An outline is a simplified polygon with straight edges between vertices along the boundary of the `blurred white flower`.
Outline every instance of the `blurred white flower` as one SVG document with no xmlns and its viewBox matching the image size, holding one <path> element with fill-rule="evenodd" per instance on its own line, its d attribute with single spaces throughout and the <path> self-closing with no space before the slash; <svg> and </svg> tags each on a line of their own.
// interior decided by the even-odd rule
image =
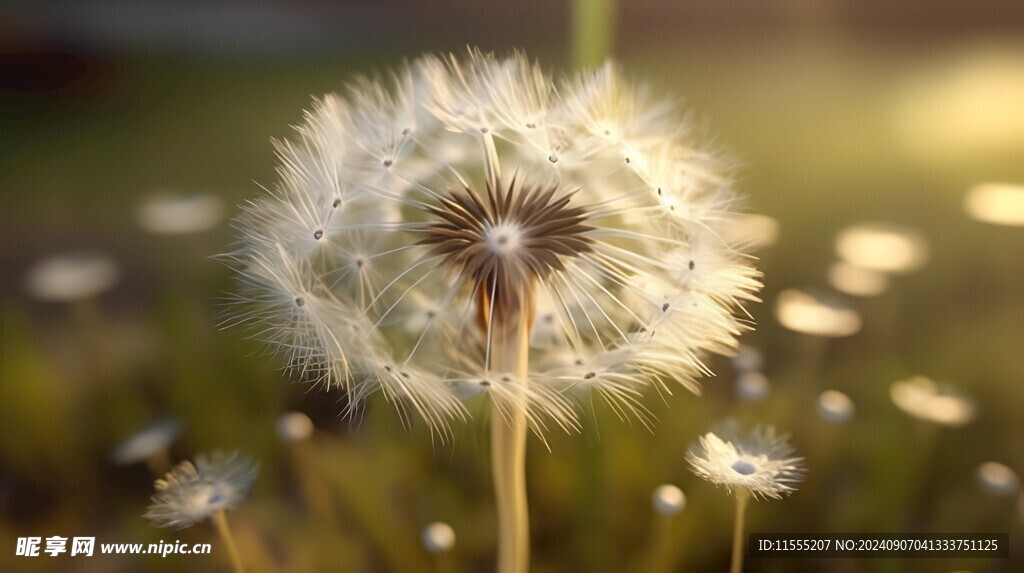
<svg viewBox="0 0 1024 573">
<path fill-rule="evenodd" d="M 205 194 L 179 194 L 159 193 L 146 198 L 139 206 L 137 216 L 139 225 L 150 233 L 164 235 L 175 235 L 198 234 L 212 229 L 221 221 L 224 211 L 223 201 L 217 196 Z"/>
<path fill-rule="evenodd" d="M 1007 497 L 1011 497 L 1017 494 L 1020 488 L 1020 478 L 1014 470 L 1003 464 L 992 461 L 979 464 L 976 474 L 979 486 L 986 492 L 992 495 Z"/>
<path fill-rule="evenodd" d="M 181 423 L 175 418 L 165 418 L 151 424 L 127 438 L 116 446 L 111 453 L 111 460 L 117 465 L 126 465 L 141 462 L 154 455 L 167 450 L 179 436 L 181 431 Z"/>
<path fill-rule="evenodd" d="M 305 413 L 297 412 L 288 412 L 280 416 L 277 421 L 276 427 L 278 438 L 283 442 L 296 442 L 305 440 L 312 436 L 314 429 L 314 425 L 312 421 Z"/>
<path fill-rule="evenodd" d="M 787 289 L 778 294 L 775 305 L 775 315 L 780 324 L 788 329 L 805 334 L 826 337 L 843 337 L 856 334 L 862 326 L 862 321 L 859 313 L 837 298 L 819 293 L 811 293 L 794 289 Z"/>
<path fill-rule="evenodd" d="M 964 207 L 969 216 L 979 221 L 993 224 L 1009 226 L 1024 226 L 1024 185 L 1009 183 L 987 182 L 978 184 L 971 188 L 965 197 Z"/>
<path fill-rule="evenodd" d="M 283 354 L 287 368 L 304 378 L 348 388 L 355 402 L 379 390 L 404 413 L 410 409 L 443 433 L 449 420 L 466 416 L 463 399 L 484 393 L 501 414 L 525 411 L 535 430 L 543 432 L 545 416 L 564 429 L 576 429 L 575 402 L 588 403 L 591 392 L 608 401 L 620 414 L 646 416 L 638 397 L 652 385 L 667 392 L 672 382 L 694 391 L 707 352 L 730 353 L 740 332 L 750 327 L 740 308 L 761 286 L 751 260 L 721 236 L 735 218 L 728 165 L 700 145 L 673 106 L 627 84 L 612 66 L 556 83 L 520 54 L 503 59 L 471 50 L 465 58 L 424 57 L 380 80 L 358 80 L 344 96 L 329 95 L 317 102 L 293 140 L 278 143 L 280 181 L 262 197 L 247 204 L 238 222 L 242 247 L 228 256 L 242 283 L 228 324 L 245 323 Z M 494 338 L 511 322 L 524 323 L 531 329 L 527 377 L 493 365 Z"/>
<path fill-rule="evenodd" d="M 248 498 L 259 469 L 252 460 L 237 453 L 216 452 L 211 456 L 199 455 L 194 462 L 185 461 L 174 468 L 162 479 L 155 480 L 156 491 L 145 517 L 158 527 L 182 529 L 214 516 L 217 512 L 234 509 Z"/>
<path fill-rule="evenodd" d="M 442 522 L 434 522 L 429 524 L 423 529 L 422 536 L 422 542 L 425 549 L 432 553 L 443 553 L 451 550 L 454 546 L 456 542 L 456 536 L 454 531 L 449 524 Z"/>
<path fill-rule="evenodd" d="M 749 491 L 755 497 L 778 499 L 795 491 L 793 485 L 801 481 L 804 474 L 803 458 L 793 457 L 794 450 L 788 442 L 788 436 L 777 436 L 773 427 L 758 426 L 749 435 L 741 436 L 737 424 L 731 421 L 702 436 L 689 448 L 686 457 L 696 475 L 719 486 L 725 486 L 730 493 L 742 489 Z"/>
<path fill-rule="evenodd" d="M 763 353 L 756 347 L 745 344 L 740 344 L 737 348 L 735 354 L 731 359 L 734 368 L 739 371 L 752 371 L 764 369 L 764 360 Z"/>
<path fill-rule="evenodd" d="M 838 291 L 851 296 L 869 297 L 879 295 L 888 290 L 890 282 L 889 276 L 882 272 L 861 268 L 845 262 L 838 262 L 831 265 L 826 273 L 830 285 Z"/>
<path fill-rule="evenodd" d="M 925 376 L 915 376 L 908 379 L 894 382 L 890 389 L 890 396 L 896 406 L 909 415 L 918 419 L 941 425 L 956 427 L 962 426 L 973 420 L 975 411 L 973 402 L 947 384 L 940 385 Z"/>
<path fill-rule="evenodd" d="M 757 402 L 766 398 L 770 392 L 771 388 L 770 382 L 766 375 L 758 371 L 746 371 L 738 374 L 735 385 L 737 393 L 742 400 L 749 402 Z"/>
<path fill-rule="evenodd" d="M 686 500 L 684 493 L 677 486 L 669 484 L 665 484 L 656 488 L 652 494 L 652 504 L 655 510 L 662 515 L 674 515 L 679 513 L 685 508 Z"/>
<path fill-rule="evenodd" d="M 843 228 L 837 235 L 835 246 L 836 252 L 842 260 L 860 268 L 889 273 L 906 273 L 919 269 L 928 261 L 928 239 L 918 231 L 890 223 L 876 222 L 867 222 Z"/>
<path fill-rule="evenodd" d="M 107 255 L 93 251 L 78 251 L 51 256 L 40 261 L 30 269 L 26 278 L 26 287 L 30 295 L 38 300 L 52 302 L 69 302 L 88 298 L 98 295 L 112 287 L 120 277 L 120 268 L 116 261 Z"/>
<path fill-rule="evenodd" d="M 846 394 L 836 390 L 825 390 L 819 396 L 817 402 L 817 410 L 820 416 L 825 420 L 834 424 L 843 424 L 849 421 L 853 416 L 855 412 L 855 407 L 853 401 Z"/>
</svg>

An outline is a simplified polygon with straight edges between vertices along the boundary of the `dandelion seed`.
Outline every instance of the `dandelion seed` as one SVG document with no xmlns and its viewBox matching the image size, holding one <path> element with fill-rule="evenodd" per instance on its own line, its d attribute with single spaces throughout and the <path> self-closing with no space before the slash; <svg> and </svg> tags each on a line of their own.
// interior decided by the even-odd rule
<svg viewBox="0 0 1024 573">
<path fill-rule="evenodd" d="M 248 498 L 257 475 L 257 468 L 253 461 L 236 453 L 228 454 L 217 452 L 210 456 L 199 455 L 194 463 L 187 461 L 180 464 L 167 473 L 165 478 L 157 480 L 155 486 L 157 491 L 145 516 L 157 527 L 183 529 L 213 517 L 216 513 L 233 509 Z"/>
<path fill-rule="evenodd" d="M 29 272 L 26 278 L 26 287 L 30 295 L 39 300 L 50 302 L 71 302 L 95 297 L 111 288 L 120 279 L 120 269 L 118 264 L 107 255 L 94 251 L 78 251 L 55 255 L 38 262 Z"/>
<path fill-rule="evenodd" d="M 434 522 L 429 524 L 423 529 L 422 536 L 422 542 L 425 549 L 432 553 L 444 553 L 449 551 L 454 547 L 456 540 L 455 532 L 449 524 L 442 522 Z"/>
<path fill-rule="evenodd" d="M 928 242 L 925 236 L 915 230 L 888 223 L 868 222 L 844 228 L 837 234 L 835 248 L 841 259 L 857 267 L 865 269 L 891 273 L 905 273 L 920 269 L 928 260 Z"/>
<path fill-rule="evenodd" d="M 1016 495 L 1020 488 L 1020 479 L 1016 472 L 1006 465 L 992 461 L 979 464 L 976 473 L 977 480 L 979 487 L 989 494 L 1002 497 L 1011 497 Z"/>
<path fill-rule="evenodd" d="M 828 422 L 835 424 L 843 424 L 849 421 L 853 417 L 855 409 L 853 401 L 845 394 L 836 390 L 826 390 L 819 395 L 817 402 L 817 410 L 820 416 Z"/>
<path fill-rule="evenodd" d="M 137 215 L 139 225 L 148 232 L 160 235 L 185 235 L 202 233 L 215 227 L 222 220 L 224 209 L 223 203 L 218 196 L 201 194 L 176 194 L 160 193 L 147 198 L 140 204 Z"/>
<path fill-rule="evenodd" d="M 742 306 L 756 299 L 760 277 L 742 248 L 723 237 L 736 216 L 729 166 L 719 155 L 703 148 L 669 101 L 657 101 L 625 82 L 612 65 L 562 82 L 553 81 L 521 54 L 502 59 L 472 50 L 464 57 L 424 57 L 392 74 L 388 81 L 362 79 L 343 96 L 328 96 L 317 102 L 293 140 L 277 143 L 280 181 L 247 207 L 236 223 L 241 235 L 240 247 L 225 258 L 237 269 L 241 285 L 226 323 L 248 325 L 282 354 L 288 370 L 305 379 L 346 388 L 355 403 L 378 391 L 395 404 L 405 421 L 418 415 L 440 439 L 448 438 L 448 422 L 468 417 L 463 401 L 484 395 L 491 403 L 495 469 L 498 488 L 523 488 L 519 465 L 527 426 L 542 438 L 549 428 L 578 431 L 577 411 L 597 395 L 625 418 L 651 419 L 640 400 L 646 390 L 670 391 L 674 383 L 695 391 L 708 353 L 731 354 L 740 333 L 751 327 Z M 499 508 L 503 531 L 499 554 L 501 571 L 523 571 L 523 541 L 525 508 Z M 524 505 L 525 492 L 501 493 L 499 503 Z"/>
<path fill-rule="evenodd" d="M 890 396 L 896 406 L 912 417 L 943 426 L 958 427 L 965 425 L 974 419 L 975 409 L 973 402 L 947 384 L 938 384 L 925 376 L 916 376 L 905 380 L 894 382 L 890 389 Z"/>
<path fill-rule="evenodd" d="M 850 336 L 859 332 L 862 322 L 858 312 L 837 299 L 823 294 L 814 294 L 793 289 L 788 289 L 781 292 L 776 299 L 775 314 L 778 321 L 787 329 L 806 334 L 825 337 L 841 337 Z"/>
</svg>

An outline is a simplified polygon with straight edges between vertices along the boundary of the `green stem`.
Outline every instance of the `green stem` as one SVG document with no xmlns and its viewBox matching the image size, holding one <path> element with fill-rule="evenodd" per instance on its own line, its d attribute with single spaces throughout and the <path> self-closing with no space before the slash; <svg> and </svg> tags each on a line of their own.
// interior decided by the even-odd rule
<svg viewBox="0 0 1024 573">
<path fill-rule="evenodd" d="M 527 429 L 526 416 L 521 407 L 516 406 L 499 413 L 496 408 L 492 413 L 491 439 L 492 445 L 491 458 L 498 518 L 499 545 L 498 550 L 498 573 L 527 573 L 529 561 L 529 529 L 525 474 L 526 433 Z M 506 373 L 515 374 L 521 386 L 519 392 L 524 392 L 527 379 L 529 340 L 528 322 L 523 314 L 515 320 L 506 322 L 494 320 L 491 356 L 491 371 L 495 373 Z"/>
<path fill-rule="evenodd" d="M 589 68 L 599 66 L 610 55 L 614 29 L 615 0 L 573 0 L 572 9 L 572 62 L 576 68 Z"/>
<path fill-rule="evenodd" d="M 245 569 L 227 521 L 226 514 L 222 511 L 218 511 L 211 519 L 217 531 L 226 547 L 235 573 L 244 573 Z"/>
<path fill-rule="evenodd" d="M 745 514 L 750 495 L 749 491 L 744 488 L 739 488 L 736 493 L 736 514 L 733 534 L 732 555 L 731 560 L 730 573 L 740 573 L 742 570 L 743 558 L 743 537 Z"/>
</svg>

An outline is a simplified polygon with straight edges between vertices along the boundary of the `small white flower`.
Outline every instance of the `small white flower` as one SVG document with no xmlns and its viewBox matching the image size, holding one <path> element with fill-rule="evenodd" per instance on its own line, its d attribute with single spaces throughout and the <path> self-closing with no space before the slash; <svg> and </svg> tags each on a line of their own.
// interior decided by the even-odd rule
<svg viewBox="0 0 1024 573">
<path fill-rule="evenodd" d="M 314 425 L 312 421 L 305 413 L 295 411 L 286 413 L 279 417 L 276 426 L 277 434 L 279 439 L 284 442 L 296 442 L 308 439 L 314 433 Z"/>
<path fill-rule="evenodd" d="M 788 442 L 788 436 L 777 436 L 773 427 L 758 426 L 749 435 L 740 437 L 736 422 L 727 422 L 721 428 L 703 435 L 690 447 L 686 457 L 696 475 L 719 486 L 725 486 L 730 493 L 739 490 L 747 490 L 755 497 L 778 499 L 796 490 L 792 485 L 801 481 L 804 473 L 803 458 L 793 457 L 794 450 Z"/>
<path fill-rule="evenodd" d="M 38 300 L 52 302 L 69 302 L 92 297 L 98 295 L 112 287 L 120 277 L 120 268 L 116 261 L 104 254 L 93 251 L 79 251 L 55 255 L 44 259 L 31 268 L 26 278 L 26 286 L 29 294 Z"/>
<path fill-rule="evenodd" d="M 819 395 L 817 403 L 817 410 L 820 416 L 825 420 L 834 424 L 844 424 L 854 416 L 855 408 L 853 401 L 845 394 L 836 390 L 826 390 Z"/>
<path fill-rule="evenodd" d="M 908 379 L 894 382 L 890 389 L 890 396 L 896 406 L 912 417 L 944 426 L 957 427 L 962 426 L 973 420 L 975 412 L 974 402 L 947 384 L 939 384 L 924 376 L 915 376 Z"/>
<path fill-rule="evenodd" d="M 181 430 L 181 423 L 175 418 L 166 418 L 153 423 L 127 438 L 115 447 L 111 454 L 111 458 L 114 463 L 120 465 L 126 465 L 140 462 L 170 447 L 180 434 Z"/>
<path fill-rule="evenodd" d="M 454 547 L 456 540 L 455 532 L 449 524 L 442 522 L 434 522 L 429 524 L 423 529 L 422 536 L 422 542 L 425 549 L 432 553 L 443 553 L 449 551 Z"/>
<path fill-rule="evenodd" d="M 148 232 L 160 235 L 185 235 L 202 233 L 215 227 L 222 220 L 224 209 L 223 203 L 218 196 L 203 194 L 181 194 L 159 193 L 147 198 L 140 204 L 137 215 L 139 225 Z"/>
<path fill-rule="evenodd" d="M 980 487 L 986 492 L 992 495 L 1007 497 L 1015 496 L 1020 488 L 1020 478 L 1014 470 L 1003 464 L 992 461 L 981 463 L 977 469 L 977 480 Z"/>
<path fill-rule="evenodd" d="M 235 508 L 248 498 L 259 469 L 252 460 L 237 453 L 226 454 L 222 452 L 215 452 L 210 458 L 203 455 L 197 457 L 194 464 L 188 461 L 183 462 L 155 482 L 156 493 L 145 516 L 157 527 L 183 529 L 209 518 L 218 512 Z"/>
<path fill-rule="evenodd" d="M 749 402 L 758 402 L 766 398 L 771 390 L 771 385 L 769 380 L 766 375 L 758 371 L 746 371 L 740 373 L 737 377 L 735 387 L 737 393 L 742 400 Z"/>
<path fill-rule="evenodd" d="M 685 508 L 686 500 L 684 493 L 677 486 L 669 484 L 665 484 L 656 488 L 652 494 L 652 504 L 654 508 L 659 514 L 666 515 L 674 515 L 680 512 Z"/>
</svg>

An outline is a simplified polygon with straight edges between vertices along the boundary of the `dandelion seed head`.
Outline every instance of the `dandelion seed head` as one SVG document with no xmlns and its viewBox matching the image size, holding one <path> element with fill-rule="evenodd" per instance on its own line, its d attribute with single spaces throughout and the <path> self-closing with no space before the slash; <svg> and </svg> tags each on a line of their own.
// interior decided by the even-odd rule
<svg viewBox="0 0 1024 573">
<path fill-rule="evenodd" d="M 199 455 L 194 463 L 187 461 L 181 463 L 155 482 L 156 491 L 145 517 L 157 527 L 183 529 L 209 518 L 218 512 L 234 509 L 248 498 L 258 472 L 257 466 L 252 460 L 237 453 L 215 452 L 212 456 Z"/>
<path fill-rule="evenodd" d="M 241 241 L 224 259 L 237 270 L 239 285 L 224 324 L 247 326 L 283 357 L 288 372 L 305 380 L 347 388 L 356 401 L 380 391 L 404 414 L 416 415 L 444 436 L 447 422 L 468 415 L 461 402 L 485 395 L 500 411 L 524 410 L 536 432 L 545 427 L 578 428 L 575 411 L 599 395 L 626 418 L 651 419 L 639 400 L 645 391 L 680 386 L 696 392 L 707 353 L 732 354 L 738 335 L 751 327 L 744 309 L 761 286 L 744 241 L 726 239 L 738 216 L 729 159 L 700 140 L 675 103 L 625 81 L 613 65 L 557 81 L 520 53 L 501 58 L 471 49 L 465 56 L 423 57 L 385 76 L 356 79 L 344 93 L 318 99 L 293 137 L 277 142 L 278 180 L 245 206 L 235 225 Z M 489 359 L 494 329 L 518 319 L 530 329 L 529 382 L 494 371 Z"/>
<path fill-rule="evenodd" d="M 758 426 L 749 435 L 740 435 L 737 423 L 730 421 L 719 428 L 700 437 L 687 451 L 687 460 L 696 475 L 719 486 L 723 486 L 731 493 L 741 489 L 747 490 L 755 497 L 778 499 L 795 491 L 794 484 L 802 480 L 804 472 L 803 459 L 791 456 L 794 451 L 788 441 L 788 436 L 777 436 L 773 427 Z"/>
<path fill-rule="evenodd" d="M 662 515 L 675 515 L 681 512 L 685 508 L 686 500 L 684 493 L 677 486 L 669 484 L 664 484 L 656 488 L 652 494 L 652 504 L 655 510 Z"/>
</svg>

